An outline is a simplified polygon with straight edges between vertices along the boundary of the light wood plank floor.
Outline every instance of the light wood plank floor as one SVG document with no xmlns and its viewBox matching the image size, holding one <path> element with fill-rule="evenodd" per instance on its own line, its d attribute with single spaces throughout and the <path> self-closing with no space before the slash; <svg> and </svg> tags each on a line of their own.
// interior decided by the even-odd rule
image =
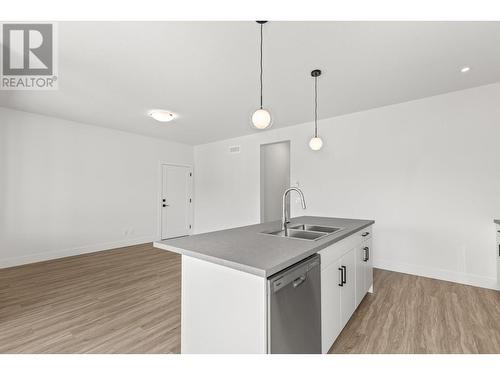
<svg viewBox="0 0 500 375">
<path fill-rule="evenodd" d="M 411 275 L 374 269 L 375 293 L 365 297 L 331 349 L 329 353 L 432 353 L 436 354 L 457 353 L 500 353 L 500 292 Z"/>
<path fill-rule="evenodd" d="M 152 243 L 77 256 L 0 270 L 0 353 L 180 353 L 180 255 L 152 248 Z"/>
<path fill-rule="evenodd" d="M 153 248 L 151 243 L 118 249 L 0 270 L 0 353 L 179 353 L 180 347 L 180 256 Z M 375 270 L 375 294 L 366 297 L 331 349 L 330 353 L 500 353 L 500 292 L 387 271 Z"/>
</svg>

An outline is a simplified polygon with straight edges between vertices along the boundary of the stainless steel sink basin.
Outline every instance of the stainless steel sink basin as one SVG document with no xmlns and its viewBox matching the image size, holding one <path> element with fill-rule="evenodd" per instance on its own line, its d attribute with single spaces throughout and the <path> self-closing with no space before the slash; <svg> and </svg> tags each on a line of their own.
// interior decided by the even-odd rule
<svg viewBox="0 0 500 375">
<path fill-rule="evenodd" d="M 271 232 L 263 232 L 264 234 L 268 234 L 283 237 L 288 237 L 307 240 L 316 240 L 322 237 L 327 235 L 329 233 L 319 232 L 308 231 L 302 230 L 288 229 L 287 233 L 283 230 Z"/>
<path fill-rule="evenodd" d="M 295 229 L 305 231 L 323 232 L 328 234 L 336 232 L 343 229 L 343 228 L 334 227 L 318 225 L 302 224 L 298 224 L 290 226 L 290 229 Z"/>
<path fill-rule="evenodd" d="M 345 228 L 332 227 L 328 226 L 317 225 L 303 224 L 294 224 L 288 228 L 287 233 L 283 230 L 268 232 L 270 231 L 262 232 L 261 233 L 265 234 L 278 236 L 283 237 L 287 237 L 306 240 L 312 241 L 317 240 L 324 237 L 341 230 Z"/>
</svg>

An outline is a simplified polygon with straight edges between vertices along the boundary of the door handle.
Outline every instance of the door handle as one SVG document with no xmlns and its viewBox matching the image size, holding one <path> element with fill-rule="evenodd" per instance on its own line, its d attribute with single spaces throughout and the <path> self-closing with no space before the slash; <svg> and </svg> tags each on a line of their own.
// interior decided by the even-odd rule
<svg viewBox="0 0 500 375">
<path fill-rule="evenodd" d="M 347 283 L 347 275 L 346 277 L 347 271 L 347 267 L 345 266 L 341 266 L 341 267 L 343 270 L 343 276 L 342 283 L 345 284 Z"/>
<path fill-rule="evenodd" d="M 366 262 L 369 260 L 369 247 L 364 247 L 363 250 L 364 254 L 363 255 L 363 261 Z"/>
<path fill-rule="evenodd" d="M 293 281 L 293 287 L 295 288 L 302 284 L 306 279 L 306 275 L 303 275 L 299 277 Z"/>
<path fill-rule="evenodd" d="M 168 207 L 171 205 L 165 204 L 161 205 L 164 207 Z"/>
<path fill-rule="evenodd" d="M 343 268 L 340 268 L 339 266 L 338 270 L 340 271 L 340 283 L 338 285 L 342 287 L 344 285 L 343 282 Z"/>
<path fill-rule="evenodd" d="M 365 237 L 369 235 L 371 233 L 369 232 L 364 232 L 362 235 L 362 237 Z"/>
</svg>

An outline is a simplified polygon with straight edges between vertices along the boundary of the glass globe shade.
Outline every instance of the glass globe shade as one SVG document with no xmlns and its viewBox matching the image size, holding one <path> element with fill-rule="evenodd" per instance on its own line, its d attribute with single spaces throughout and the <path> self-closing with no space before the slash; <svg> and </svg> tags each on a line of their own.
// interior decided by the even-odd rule
<svg viewBox="0 0 500 375">
<path fill-rule="evenodd" d="M 262 109 L 262 108 L 255 111 L 252 116 L 252 122 L 255 128 L 260 129 L 264 129 L 271 125 L 271 114 L 266 109 Z"/>
<path fill-rule="evenodd" d="M 312 137 L 309 143 L 310 148 L 315 151 L 319 150 L 322 148 L 323 142 L 321 138 L 317 137 Z"/>
</svg>

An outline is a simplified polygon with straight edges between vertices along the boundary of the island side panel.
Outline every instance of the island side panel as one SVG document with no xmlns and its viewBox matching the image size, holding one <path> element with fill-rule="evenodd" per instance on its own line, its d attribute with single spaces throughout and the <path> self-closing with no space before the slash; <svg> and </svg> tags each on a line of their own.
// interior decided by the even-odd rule
<svg viewBox="0 0 500 375">
<path fill-rule="evenodd" d="M 212 353 L 252 353 L 261 354 L 267 352 L 267 323 L 266 294 L 267 282 L 266 278 L 254 275 L 188 256 L 182 255 L 182 264 L 181 353 L 191 354 Z"/>
</svg>

